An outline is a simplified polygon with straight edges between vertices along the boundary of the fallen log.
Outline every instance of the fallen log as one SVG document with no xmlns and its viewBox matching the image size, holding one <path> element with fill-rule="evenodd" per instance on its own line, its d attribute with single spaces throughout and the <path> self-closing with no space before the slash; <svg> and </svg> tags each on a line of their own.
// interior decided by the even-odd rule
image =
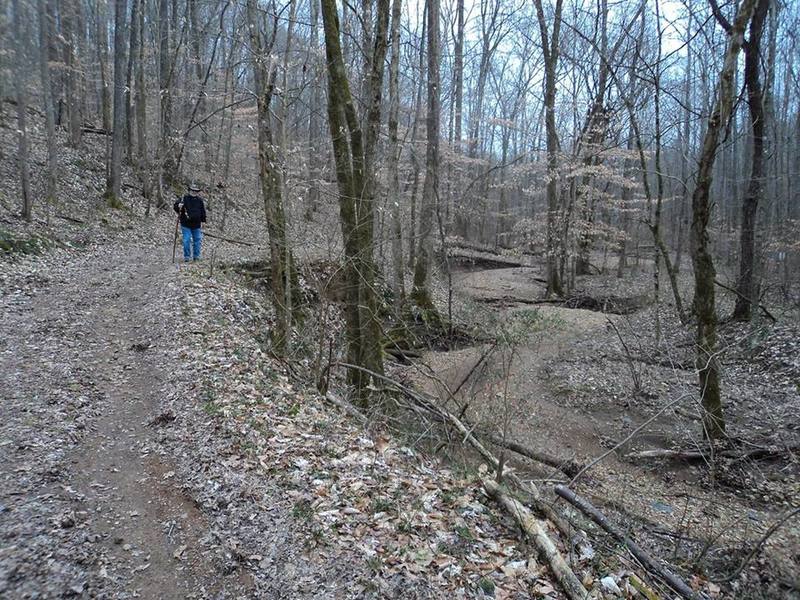
<svg viewBox="0 0 800 600">
<path fill-rule="evenodd" d="M 701 460 L 707 456 L 703 452 L 697 451 L 672 450 L 668 449 L 654 449 L 644 451 L 632 452 L 625 455 L 625 458 L 630 460 L 645 459 L 651 459 L 664 458 L 676 460 Z"/>
<path fill-rule="evenodd" d="M 91 134 L 104 135 L 108 136 L 113 134 L 113 132 L 105 129 L 86 125 L 81 128 L 81 133 Z"/>
<path fill-rule="evenodd" d="M 484 250 L 467 249 L 459 247 L 454 247 L 450 246 L 447 250 L 447 254 L 450 260 L 463 263 L 468 263 L 472 265 L 488 269 L 529 267 L 533 266 L 531 262 L 517 257 L 498 254 Z"/>
<path fill-rule="evenodd" d="M 705 453 L 699 450 L 661 449 L 648 450 L 629 453 L 624 456 L 631 460 L 642 459 L 657 459 L 661 458 L 673 460 L 707 460 L 712 456 L 712 452 Z M 747 450 L 720 450 L 713 453 L 713 455 L 737 460 L 765 458 L 775 458 L 791 454 L 800 451 L 800 446 L 789 446 L 784 448 L 772 447 L 760 447 Z"/>
<path fill-rule="evenodd" d="M 628 577 L 628 581 L 633 588 L 634 588 L 648 600 L 661 600 L 661 597 L 643 582 L 639 577 L 632 573 Z"/>
<path fill-rule="evenodd" d="M 414 358 L 418 359 L 422 356 L 420 352 L 413 350 L 407 350 L 397 347 L 388 346 L 384 348 L 384 352 L 397 360 L 406 364 L 410 364 L 410 359 Z"/>
<path fill-rule="evenodd" d="M 496 436 L 491 436 L 487 439 L 494 445 L 505 448 L 532 460 L 541 463 L 559 470 L 569 477 L 574 477 L 580 470 L 582 466 L 572 459 L 562 459 L 543 452 L 536 451 L 513 441 L 500 439 Z"/>
<path fill-rule="evenodd" d="M 660 579 L 672 589 L 685 598 L 692 600 L 699 599 L 698 594 L 687 585 L 681 578 L 674 574 L 667 568 L 655 560 L 625 533 L 609 521 L 607 517 L 603 514 L 587 500 L 579 496 L 565 486 L 559 485 L 555 487 L 555 493 L 577 508 L 603 529 L 626 546 L 641 564 L 652 574 Z"/>
<path fill-rule="evenodd" d="M 495 481 L 490 479 L 483 479 L 482 483 L 487 492 L 514 518 L 525 533 L 533 542 L 541 559 L 549 565 L 558 583 L 568 597 L 572 600 L 585 600 L 588 596 L 588 592 L 569 566 L 548 535 L 542 522 L 535 518 L 529 509 L 522 504 L 505 493 Z"/>
<path fill-rule="evenodd" d="M 619 356 L 609 355 L 603 357 L 612 361 L 619 362 L 628 361 L 630 360 L 650 366 L 676 370 L 689 371 L 696 371 L 696 366 L 692 364 L 687 364 L 665 360 L 661 360 L 639 355 L 633 355 L 629 358 L 624 356 Z"/>
<path fill-rule="evenodd" d="M 482 303 L 495 305 L 496 304 L 505 306 L 511 304 L 540 305 L 538 304 L 562 304 L 564 300 L 536 300 L 512 296 L 505 295 L 500 297 L 481 297 L 474 299 L 477 301 Z"/>
</svg>

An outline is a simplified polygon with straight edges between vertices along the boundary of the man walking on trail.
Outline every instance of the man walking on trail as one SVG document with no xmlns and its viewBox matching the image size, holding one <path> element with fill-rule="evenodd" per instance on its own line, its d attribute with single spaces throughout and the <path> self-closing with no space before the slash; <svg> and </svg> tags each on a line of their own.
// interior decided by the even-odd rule
<svg viewBox="0 0 800 600">
<path fill-rule="evenodd" d="M 190 260 L 199 261 L 201 257 L 202 233 L 201 224 L 206 222 L 206 213 L 203 199 L 195 193 L 202 191 L 198 185 L 192 184 L 188 187 L 188 193 L 174 203 L 174 210 L 179 216 L 180 224 L 182 228 L 184 261 L 189 262 Z"/>
</svg>

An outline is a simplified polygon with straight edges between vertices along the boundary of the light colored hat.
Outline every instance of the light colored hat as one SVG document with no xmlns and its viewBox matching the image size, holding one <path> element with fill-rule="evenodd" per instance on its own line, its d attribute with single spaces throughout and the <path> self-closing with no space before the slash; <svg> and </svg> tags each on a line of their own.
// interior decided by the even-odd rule
<svg viewBox="0 0 800 600">
<path fill-rule="evenodd" d="M 201 185 L 193 181 L 189 184 L 188 189 L 189 191 L 196 192 L 202 191 L 202 189 Z"/>
</svg>

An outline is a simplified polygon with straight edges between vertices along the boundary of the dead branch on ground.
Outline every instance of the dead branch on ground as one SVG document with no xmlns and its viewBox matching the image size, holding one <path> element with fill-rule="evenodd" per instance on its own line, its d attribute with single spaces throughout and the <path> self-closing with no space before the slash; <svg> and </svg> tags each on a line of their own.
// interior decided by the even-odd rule
<svg viewBox="0 0 800 600">
<path fill-rule="evenodd" d="M 336 362 L 335 366 L 358 369 L 394 387 L 428 413 L 454 428 L 462 435 L 462 443 L 469 443 L 487 462 L 492 470 L 496 472 L 500 471 L 500 462 L 473 434 L 472 429 L 454 415 L 436 405 L 434 401 L 390 378 L 360 366 L 342 362 Z M 545 501 L 539 489 L 532 483 L 524 482 L 512 471 L 506 470 L 503 474 L 504 478 L 520 489 L 530 500 L 531 504 L 538 512 L 546 517 L 564 536 L 566 540 L 571 540 L 578 532 L 552 505 Z"/>
<path fill-rule="evenodd" d="M 662 580 L 671 588 L 685 598 L 695 599 L 699 597 L 686 583 L 667 568 L 656 561 L 625 533 L 613 524 L 595 507 L 587 500 L 579 496 L 565 486 L 557 485 L 554 492 L 577 508 L 603 529 L 628 548 L 636 558 L 649 572 Z"/>
<path fill-rule="evenodd" d="M 771 313 L 764 305 L 757 301 L 747 297 L 737 290 L 717 280 L 713 280 L 715 284 L 720 287 L 735 294 L 752 305 L 757 306 L 772 323 L 776 323 L 777 319 Z"/>
<path fill-rule="evenodd" d="M 537 451 L 510 440 L 504 440 L 496 436 L 488 436 L 488 440 L 494 445 L 505 448 L 532 460 L 556 469 L 560 471 L 569 477 L 575 476 L 580 470 L 582 466 L 573 459 L 564 459 L 553 456 L 543 452 Z"/>
<path fill-rule="evenodd" d="M 208 232 L 204 230 L 203 235 L 211 238 L 216 239 L 230 243 L 235 244 L 247 246 L 256 246 L 255 243 L 238 240 L 225 237 L 221 235 Z"/>
<path fill-rule="evenodd" d="M 484 488 L 517 522 L 526 535 L 531 538 L 539 553 L 542 560 L 547 562 L 557 581 L 568 597 L 573 600 L 585 600 L 588 596 L 588 592 L 557 549 L 548 535 L 542 522 L 535 518 L 529 509 L 505 493 L 497 483 L 493 480 L 486 478 L 481 481 Z"/>
<path fill-rule="evenodd" d="M 716 452 L 715 456 L 730 458 L 738 460 L 765 458 L 776 458 L 792 454 L 800 449 L 800 445 L 781 448 L 775 447 L 759 447 L 748 450 L 721 450 Z M 631 460 L 642 459 L 655 459 L 662 458 L 672 460 L 684 460 L 688 461 L 708 459 L 707 455 L 699 450 L 661 449 L 654 449 L 629 453 L 624 457 Z"/>
</svg>

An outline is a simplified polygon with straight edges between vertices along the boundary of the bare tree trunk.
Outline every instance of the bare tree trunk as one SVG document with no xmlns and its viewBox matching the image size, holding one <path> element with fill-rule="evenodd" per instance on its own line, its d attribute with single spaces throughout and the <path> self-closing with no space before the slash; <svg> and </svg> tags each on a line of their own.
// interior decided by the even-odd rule
<svg viewBox="0 0 800 600">
<path fill-rule="evenodd" d="M 733 78 L 738 56 L 742 46 L 744 31 L 753 13 L 757 0 L 743 0 L 731 29 L 716 94 L 716 101 L 706 130 L 699 162 L 697 182 L 692 199 L 691 247 L 695 284 L 694 306 L 697 317 L 697 328 L 696 339 L 700 394 L 704 411 L 703 419 L 704 433 L 709 439 L 718 439 L 724 435 L 725 427 L 720 391 L 720 377 L 717 353 L 717 319 L 715 303 L 715 282 L 716 273 L 710 249 L 708 228 L 711 211 L 710 190 L 712 182 L 712 172 L 721 133 L 726 127 L 731 116 L 734 94 Z"/>
<path fill-rule="evenodd" d="M 461 153 L 463 110 L 463 81 L 464 43 L 465 11 L 464 0 L 457 0 L 457 30 L 454 53 L 454 65 L 453 82 L 455 99 L 454 120 L 454 140 L 456 152 Z"/>
<path fill-rule="evenodd" d="M 69 134 L 70 146 L 79 147 L 81 143 L 82 127 L 81 102 L 79 93 L 80 69 L 77 58 L 76 45 L 76 31 L 81 24 L 77 21 L 77 0 L 66 0 L 62 5 L 62 28 L 64 35 L 64 62 L 66 74 L 66 101 L 68 114 Z"/>
<path fill-rule="evenodd" d="M 598 6 L 598 14 L 600 21 L 600 46 L 598 50 L 598 67 L 597 90 L 583 132 L 581 143 L 585 142 L 583 164 L 589 168 L 598 165 L 602 162 L 601 152 L 608 125 L 608 116 L 604 105 L 608 84 L 609 70 L 607 22 L 607 0 L 600 0 Z M 592 174 L 585 174 L 576 192 L 576 203 L 582 211 L 583 225 L 578 235 L 578 248 L 575 269 L 576 275 L 588 275 L 590 271 L 590 258 L 594 235 L 591 229 L 594 219 L 594 203 L 591 192 Z M 561 242 L 566 245 L 568 236 Z M 563 255 L 568 254 L 564 249 Z"/>
<path fill-rule="evenodd" d="M 687 56 L 684 77 L 683 103 L 684 115 L 682 126 L 679 132 L 679 146 L 681 150 L 681 181 L 683 188 L 681 196 L 678 223 L 676 249 L 674 268 L 676 275 L 680 270 L 684 247 L 684 232 L 687 225 L 687 209 L 690 201 L 689 172 L 689 155 L 691 147 L 691 120 L 692 104 L 691 87 L 693 67 L 692 58 L 692 51 L 688 44 L 691 39 L 692 31 L 692 15 L 690 11 L 688 18 L 686 37 L 687 49 Z"/>
<path fill-rule="evenodd" d="M 393 0 L 392 5 L 391 36 L 391 57 L 389 79 L 389 121 L 388 125 L 389 137 L 389 190 L 388 197 L 391 204 L 391 231 L 393 278 L 393 283 L 397 306 L 402 306 L 405 296 L 402 229 L 401 210 L 401 200 L 399 174 L 399 164 L 401 150 L 398 137 L 399 115 L 399 74 L 400 52 L 400 27 L 402 0 Z"/>
<path fill-rule="evenodd" d="M 138 28 L 139 25 L 137 16 L 139 11 L 139 4 L 140 0 L 132 0 L 131 4 L 130 19 L 130 29 L 128 57 L 125 80 L 124 100 L 125 110 L 125 143 L 126 155 L 129 162 L 134 163 L 134 137 L 133 124 L 135 115 L 132 103 L 132 94 L 135 65 L 138 54 L 137 50 Z"/>
<path fill-rule="evenodd" d="M 112 128 L 112 105 L 110 89 L 108 82 L 108 17 L 106 0 L 98 0 L 96 14 L 96 24 L 97 52 L 99 65 L 101 93 L 102 127 L 106 132 L 110 132 Z"/>
<path fill-rule="evenodd" d="M 389 0 L 378 0 L 376 10 L 377 20 L 366 94 L 367 112 L 364 132 L 353 102 L 341 47 L 339 22 L 335 0 L 321 0 L 328 70 L 328 115 L 339 189 L 340 216 L 345 250 L 345 313 L 348 362 L 376 373 L 383 372 L 382 339 L 374 285 L 375 271 L 373 260 L 375 165 L 380 115 L 389 15 Z M 349 381 L 357 390 L 359 402 L 366 405 L 370 377 L 358 369 L 349 369 Z"/>
<path fill-rule="evenodd" d="M 51 84 L 49 61 L 49 51 L 52 33 L 50 20 L 46 9 L 45 0 L 37 0 L 37 9 L 39 24 L 39 62 L 46 128 L 47 150 L 47 178 L 45 202 L 47 207 L 52 207 L 47 211 L 48 220 L 52 208 L 55 204 L 57 195 L 57 175 L 58 163 L 56 142 L 55 121 Z"/>
<path fill-rule="evenodd" d="M 428 32 L 427 89 L 428 105 L 426 127 L 427 136 L 426 169 L 423 190 L 419 237 L 414 276 L 412 295 L 415 304 L 429 313 L 430 317 L 439 318 L 430 294 L 430 272 L 433 256 L 433 227 L 438 199 L 439 169 L 440 99 L 440 85 L 439 66 L 440 54 L 439 45 L 440 7 L 439 0 L 428 0 L 427 28 Z"/>
<path fill-rule="evenodd" d="M 480 149 L 480 128 L 483 117 L 483 111 L 486 83 L 490 72 L 492 57 L 502 38 L 497 29 L 500 12 L 503 3 L 495 0 L 481 0 L 480 4 L 481 20 L 481 54 L 475 91 L 475 101 L 470 114 L 469 133 L 470 138 L 469 149 L 469 157 L 476 158 Z"/>
<path fill-rule="evenodd" d="M 627 236 L 630 222 L 630 204 L 632 193 L 630 186 L 626 184 L 623 189 L 621 195 L 622 221 L 623 236 Z M 627 258 L 628 242 L 627 237 L 623 237 L 620 242 L 620 246 L 616 276 L 621 279 L 624 275 L 624 271 L 627 266 Z M 633 150 L 634 146 L 634 135 L 631 127 L 629 129 L 627 139 L 626 148 L 629 152 Z M 631 160 L 626 157 L 623 161 L 623 173 L 625 177 L 629 176 L 631 169 Z"/>
<path fill-rule="evenodd" d="M 121 180 L 122 158 L 124 144 L 125 116 L 125 26 L 127 7 L 127 0 L 115 0 L 114 43 L 114 111 L 113 115 L 114 129 L 112 138 L 111 167 L 106 189 L 106 199 L 110 206 L 118 208 L 121 204 Z"/>
<path fill-rule="evenodd" d="M 321 155 L 323 150 L 320 140 L 322 129 L 321 115 L 322 105 L 321 62 L 315 52 L 318 48 L 319 40 L 319 1 L 311 0 L 311 34 L 309 48 L 309 54 L 311 58 L 311 73 L 309 117 L 308 127 L 309 131 L 309 155 L 308 160 L 309 188 L 305 213 L 305 218 L 310 221 L 320 201 L 320 180 L 322 173 L 323 158 Z"/>
<path fill-rule="evenodd" d="M 740 266 L 737 298 L 733 314 L 734 320 L 747 321 L 751 320 L 753 303 L 757 301 L 758 293 L 754 278 L 756 248 L 755 235 L 757 209 L 763 193 L 765 169 L 764 164 L 765 126 L 764 96 L 760 79 L 761 41 L 765 22 L 769 7 L 769 0 L 759 0 L 750 25 L 749 38 L 743 45 L 745 56 L 744 82 L 746 87 L 751 125 L 751 173 L 747 192 L 743 202 L 740 245 Z"/>
<path fill-rule="evenodd" d="M 547 192 L 547 207 L 548 205 L 546 250 L 547 256 L 547 281 L 546 296 L 563 295 L 563 290 L 557 257 L 558 243 L 557 237 L 558 229 L 559 195 L 558 155 L 560 148 L 555 118 L 556 74 L 558 58 L 559 38 L 563 0 L 556 0 L 552 37 L 548 33 L 546 19 L 541 0 L 534 0 L 537 12 L 545 64 L 544 95 L 548 173 Z"/>
<path fill-rule="evenodd" d="M 22 30 L 22 25 L 24 18 L 21 12 L 20 0 L 12 0 L 13 15 L 12 20 L 12 30 L 15 42 L 14 84 L 16 88 L 17 129 L 18 145 L 17 163 L 21 186 L 21 197 L 22 203 L 21 214 L 24 219 L 30 221 L 32 217 L 32 199 L 30 185 L 28 158 L 27 103 L 26 81 L 25 74 L 26 67 L 25 52 L 25 37 Z"/>
<path fill-rule="evenodd" d="M 652 209 L 653 196 L 649 181 L 647 161 L 643 143 L 642 136 L 634 106 L 633 93 L 634 86 L 630 85 L 630 92 L 622 98 L 629 115 L 630 125 L 638 154 L 643 187 L 648 205 L 648 211 Z M 647 223 L 654 239 L 656 266 L 659 261 L 659 257 L 664 260 L 674 299 L 677 312 L 682 323 L 687 321 L 677 282 L 677 274 L 673 267 L 669 253 L 658 228 L 654 228 L 654 221 L 650 219 Z M 656 194 L 662 194 L 656 200 L 656 210 L 659 224 L 660 222 L 661 199 L 663 195 L 663 180 L 656 183 L 659 187 Z M 642 15 L 639 42 L 641 43 L 643 39 L 645 21 Z M 661 138 L 660 127 L 660 113 L 656 129 L 658 133 L 656 142 L 658 147 Z M 656 170 L 660 171 L 661 157 L 660 148 L 657 153 Z M 639 239 L 637 233 L 636 264 L 637 269 L 639 261 Z M 657 265 L 654 271 L 654 280 L 659 281 L 659 273 Z M 657 339 L 660 333 L 658 329 L 661 325 L 657 322 Z M 631 81 L 633 81 L 633 74 L 631 73 Z M 659 101 L 659 114 L 660 112 L 660 99 Z"/>
<path fill-rule="evenodd" d="M 147 212 L 149 216 L 150 201 L 152 194 L 152 183 L 147 141 L 147 109 L 146 104 L 147 94 L 145 82 L 145 64 L 144 24 L 145 0 L 138 0 L 138 10 L 136 15 L 138 40 L 137 45 L 138 58 L 136 62 L 136 92 L 135 97 L 136 113 L 138 167 L 142 184 L 142 194 L 147 200 Z"/>
<path fill-rule="evenodd" d="M 169 0 L 159 0 L 158 25 L 159 57 L 159 74 L 160 130 L 158 156 L 158 180 L 156 189 L 158 197 L 159 208 L 166 205 L 163 187 L 165 183 L 172 185 L 175 171 L 175 158 L 172 148 L 174 135 L 172 121 L 172 88 L 170 63 L 171 49 L 170 36 Z"/>
<path fill-rule="evenodd" d="M 269 55 L 274 45 L 277 24 L 273 24 L 273 31 L 269 42 L 265 45 L 259 23 L 256 0 L 247 0 L 247 18 L 253 56 L 253 70 L 258 112 L 258 142 L 259 176 L 268 228 L 271 260 L 271 283 L 273 304 L 276 311 L 276 326 L 272 332 L 273 343 L 277 354 L 285 354 L 288 347 L 291 322 L 291 306 L 286 302 L 290 297 L 285 289 L 289 283 L 287 273 L 291 258 L 287 243 L 282 174 L 278 164 L 272 132 L 270 106 L 274 91 L 277 72 L 275 66 L 271 63 Z"/>
<path fill-rule="evenodd" d="M 414 115 L 411 134 L 410 157 L 412 165 L 410 203 L 409 244 L 409 257 L 408 268 L 413 270 L 416 264 L 417 240 L 417 200 L 421 167 L 417 152 L 418 134 L 422 117 L 422 106 L 423 90 L 425 83 L 425 42 L 427 27 L 427 14 L 428 6 L 426 1 L 424 4 L 418 66 L 419 81 L 417 82 Z"/>
<path fill-rule="evenodd" d="M 223 21 L 228 2 L 224 6 L 220 20 L 220 34 L 216 39 L 208 71 L 204 73 L 203 62 L 203 54 L 201 44 L 202 33 L 199 28 L 197 12 L 199 7 L 197 2 L 190 0 L 186 3 L 191 26 L 191 50 L 194 63 L 194 73 L 198 86 L 198 96 L 191 121 L 195 121 L 194 114 L 205 115 L 207 98 L 207 83 L 214 60 L 218 43 L 222 33 Z M 211 147 L 206 127 L 200 127 L 200 142 L 204 158 L 205 173 L 210 177 L 212 172 L 211 161 Z"/>
</svg>

